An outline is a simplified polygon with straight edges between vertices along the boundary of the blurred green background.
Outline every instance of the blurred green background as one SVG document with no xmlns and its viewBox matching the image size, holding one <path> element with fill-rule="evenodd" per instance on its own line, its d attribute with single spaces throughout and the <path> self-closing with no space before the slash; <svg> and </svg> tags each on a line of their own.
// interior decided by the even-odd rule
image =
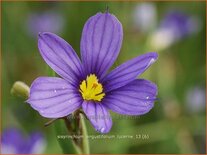
<svg viewBox="0 0 207 155">
<path fill-rule="evenodd" d="M 205 53 L 206 45 L 205 31 L 206 25 L 205 17 L 206 13 L 205 6 L 205 2 L 152 2 L 148 3 L 134 2 L 2 2 L 2 91 L 2 107 L 1 111 L 2 129 L 3 131 L 10 127 L 14 127 L 19 128 L 26 133 L 36 130 L 43 132 L 46 138 L 47 146 L 43 153 L 61 153 L 61 149 L 57 141 L 54 126 L 44 127 L 44 123 L 49 120 L 43 118 L 22 99 L 11 95 L 10 90 L 14 82 L 18 80 L 23 81 L 29 85 L 39 76 L 47 76 L 47 66 L 39 54 L 37 46 L 37 31 L 51 31 L 59 35 L 72 45 L 78 54 L 82 29 L 87 19 L 98 12 L 104 12 L 106 7 L 119 19 L 123 26 L 124 34 L 122 49 L 114 67 L 136 56 L 147 52 L 154 51 L 159 52 L 159 59 L 141 77 L 152 81 L 157 84 L 159 89 L 158 100 L 155 104 L 154 108 L 147 114 L 139 117 L 133 117 L 129 118 L 123 117 L 118 118 L 118 114 L 111 113 L 114 117 L 112 130 L 106 135 L 132 135 L 139 138 L 129 139 L 131 138 L 94 139 L 90 139 L 90 145 L 91 153 L 205 153 L 206 139 L 205 140 L 206 122 L 205 117 L 206 82 L 205 84 L 206 57 Z M 153 40 L 153 35 L 160 30 L 160 24 L 170 10 L 179 10 L 194 19 L 194 32 L 180 38 L 176 38 L 174 42 L 169 45 L 163 46 L 167 38 L 161 36 L 161 45 L 148 40 Z M 87 126 L 89 135 L 100 135 L 93 128 L 88 121 Z M 137 14 L 143 5 L 150 6 L 146 9 L 149 14 L 145 16 L 146 12 L 144 12 L 144 21 L 141 16 L 142 11 Z M 49 19 L 48 23 L 44 21 Z M 149 19 L 146 23 L 145 19 Z"/>
</svg>

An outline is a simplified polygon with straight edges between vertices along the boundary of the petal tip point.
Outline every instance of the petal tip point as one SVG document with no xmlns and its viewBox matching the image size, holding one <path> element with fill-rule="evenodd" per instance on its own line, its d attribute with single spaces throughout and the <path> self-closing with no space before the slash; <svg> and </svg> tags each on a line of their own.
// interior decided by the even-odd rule
<svg viewBox="0 0 207 155">
<path fill-rule="evenodd" d="M 150 52 L 150 54 L 155 58 L 153 59 L 157 59 L 159 55 L 158 54 L 157 52 Z"/>
<path fill-rule="evenodd" d="M 25 102 L 30 104 L 31 100 L 29 97 L 28 99 L 23 102 Z"/>
<path fill-rule="evenodd" d="M 157 52 L 150 52 L 150 56 L 152 57 L 150 61 L 150 64 L 154 63 L 158 58 L 158 56 L 159 56 Z"/>
<path fill-rule="evenodd" d="M 38 32 L 38 36 L 41 37 L 43 33 L 44 32 Z"/>
<path fill-rule="evenodd" d="M 38 35 L 39 37 L 43 37 L 45 35 L 49 35 L 53 33 L 47 32 L 39 32 Z"/>
<path fill-rule="evenodd" d="M 39 32 L 38 34 L 38 38 L 41 39 L 43 38 L 44 33 L 43 32 Z"/>
<path fill-rule="evenodd" d="M 96 129 L 96 131 L 101 132 L 99 133 L 105 134 L 109 132 L 111 130 L 107 130 L 107 129 L 103 127 L 101 128 Z"/>
<path fill-rule="evenodd" d="M 159 56 L 157 52 L 154 52 L 155 58 L 158 59 L 158 55 Z"/>
</svg>

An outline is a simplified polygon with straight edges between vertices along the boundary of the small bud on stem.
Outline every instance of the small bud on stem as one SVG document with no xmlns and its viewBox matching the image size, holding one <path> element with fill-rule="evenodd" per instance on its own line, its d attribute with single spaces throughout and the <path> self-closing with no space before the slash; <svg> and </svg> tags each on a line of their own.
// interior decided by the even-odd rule
<svg viewBox="0 0 207 155">
<path fill-rule="evenodd" d="M 24 82 L 18 81 L 16 81 L 13 85 L 11 90 L 11 94 L 17 96 L 21 97 L 25 99 L 27 99 L 29 97 L 29 93 L 30 89 L 28 85 L 27 86 Z"/>
</svg>

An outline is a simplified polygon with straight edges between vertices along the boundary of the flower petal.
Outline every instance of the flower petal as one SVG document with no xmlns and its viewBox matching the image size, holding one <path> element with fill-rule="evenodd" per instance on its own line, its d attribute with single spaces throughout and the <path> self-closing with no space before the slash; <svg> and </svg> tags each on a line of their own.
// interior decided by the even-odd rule
<svg viewBox="0 0 207 155">
<path fill-rule="evenodd" d="M 81 56 L 86 72 L 87 75 L 93 73 L 100 77 L 101 76 L 103 76 L 106 72 L 112 65 L 116 59 L 119 53 L 121 47 L 123 35 L 122 25 L 121 24 L 115 16 L 107 12 L 105 13 L 98 13 L 94 16 L 93 16 L 87 21 L 85 25 L 82 33 L 81 44 Z"/>
<path fill-rule="evenodd" d="M 104 84 L 105 92 L 109 92 L 110 91 L 121 87 L 136 79 L 136 77 L 140 75 L 142 73 L 152 64 L 157 60 L 158 56 L 158 54 L 154 52 L 149 52 L 151 53 L 144 54 L 126 62 L 119 66 L 113 70 L 103 79 L 102 83 Z"/>
<path fill-rule="evenodd" d="M 76 89 L 67 81 L 63 79 L 55 77 L 40 77 L 33 81 L 31 88 L 30 89 L 30 94 L 29 98 L 27 102 L 44 117 L 51 118 L 57 118 L 66 116 L 74 111 L 79 108 L 82 102 L 82 99 Z"/>
<path fill-rule="evenodd" d="M 100 103 L 91 101 L 84 101 L 82 105 L 83 110 L 94 127 L 98 132 L 105 133 L 109 132 L 112 126 L 112 120 L 110 116 L 110 114 L 105 107 L 105 106 Z"/>
<path fill-rule="evenodd" d="M 39 36 L 38 44 L 39 50 L 43 58 L 48 65 L 58 74 L 63 78 L 67 80 L 72 83 L 76 83 L 78 81 L 75 79 L 79 79 L 82 78 L 83 74 L 82 66 L 80 60 L 77 55 L 73 49 L 66 41 L 54 34 L 47 32 L 43 32 L 45 33 L 40 33 Z"/>
<path fill-rule="evenodd" d="M 115 112 L 120 113 L 118 114 L 135 115 L 141 115 L 146 113 L 150 111 L 154 105 L 154 101 L 156 100 L 157 90 L 157 86 L 153 83 L 149 81 L 141 79 L 137 79 L 127 85 L 112 91 L 105 95 L 107 96 L 102 101 L 105 106 Z"/>
</svg>

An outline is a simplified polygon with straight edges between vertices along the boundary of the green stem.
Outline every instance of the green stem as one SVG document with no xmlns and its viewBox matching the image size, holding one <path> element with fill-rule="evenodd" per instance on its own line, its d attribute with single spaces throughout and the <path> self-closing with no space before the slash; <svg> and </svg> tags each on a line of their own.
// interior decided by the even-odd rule
<svg viewBox="0 0 207 155">
<path fill-rule="evenodd" d="M 80 122 L 82 131 L 81 132 L 83 136 L 82 143 L 82 145 L 83 149 L 82 147 L 83 153 L 84 154 L 90 154 L 89 142 L 88 139 L 87 134 L 88 136 L 87 131 L 87 130 L 84 119 L 84 115 L 80 113 L 79 116 L 80 114 Z"/>
<path fill-rule="evenodd" d="M 58 136 L 67 136 L 66 132 L 67 133 L 68 133 L 67 129 L 65 127 L 65 122 L 64 124 L 63 120 L 59 120 L 55 122 L 54 123 L 54 127 L 58 142 L 61 148 L 63 153 L 66 154 L 74 154 L 78 152 L 77 150 L 78 149 L 73 146 L 75 146 L 72 140 L 71 140 L 67 138 L 63 139 L 65 138 L 58 138 Z"/>
</svg>

